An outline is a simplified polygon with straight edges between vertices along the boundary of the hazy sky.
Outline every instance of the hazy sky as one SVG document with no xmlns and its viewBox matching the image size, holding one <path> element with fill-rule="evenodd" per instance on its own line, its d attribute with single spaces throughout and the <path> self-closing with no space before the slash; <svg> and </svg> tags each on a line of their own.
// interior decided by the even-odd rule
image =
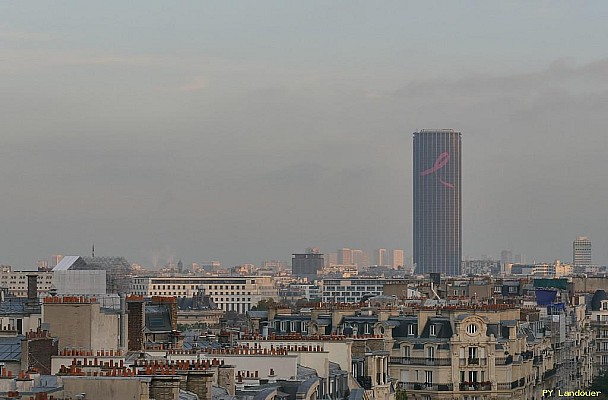
<svg viewBox="0 0 608 400">
<path fill-rule="evenodd" d="M 463 190 L 463 256 L 497 255 L 503 248 L 526 254 L 529 261 L 571 260 L 571 241 L 580 234 L 592 238 L 595 262 L 608 264 L 608 2 L 538 2 L 271 1 L 162 2 L 148 1 L 79 1 L 3 2 L 0 6 L 0 104 L 2 127 L 0 138 L 0 263 L 27 266 L 54 253 L 88 255 L 94 241 L 98 255 L 120 255 L 144 265 L 180 258 L 186 263 L 218 259 L 225 265 L 288 258 L 309 245 L 332 251 L 339 247 L 403 247 L 411 256 L 411 167 L 412 131 L 427 128 L 453 128 L 462 132 Z"/>
</svg>

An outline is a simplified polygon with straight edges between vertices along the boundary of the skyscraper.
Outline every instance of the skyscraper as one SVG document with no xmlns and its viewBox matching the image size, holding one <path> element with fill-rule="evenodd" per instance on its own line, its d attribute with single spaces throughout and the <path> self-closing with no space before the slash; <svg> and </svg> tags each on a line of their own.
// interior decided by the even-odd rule
<svg viewBox="0 0 608 400">
<path fill-rule="evenodd" d="M 352 249 L 352 264 L 356 265 L 359 270 L 363 269 L 368 268 L 370 264 L 369 261 L 369 256 L 367 253 L 360 249 Z"/>
<path fill-rule="evenodd" d="M 576 272 L 584 272 L 585 269 L 592 266 L 592 255 L 591 248 L 592 244 L 590 238 L 582 236 L 573 241 L 573 266 Z"/>
<path fill-rule="evenodd" d="M 404 251 L 401 249 L 394 249 L 392 252 L 392 267 L 395 269 L 399 269 L 404 267 Z"/>
<path fill-rule="evenodd" d="M 428 273 L 435 272 L 447 275 L 460 275 L 461 264 L 461 133 L 447 128 L 446 130 L 422 130 L 413 134 L 413 187 L 414 191 L 413 214 L 413 254 L 417 273 Z"/>
<path fill-rule="evenodd" d="M 389 265 L 388 260 L 387 253 L 387 249 L 383 248 L 379 248 L 381 249 L 376 249 L 374 252 L 374 261 L 375 265 L 380 266 L 385 266 Z"/>
<path fill-rule="evenodd" d="M 323 269 L 324 263 L 323 254 L 319 253 L 317 249 L 307 249 L 306 253 L 293 254 L 292 261 L 292 275 L 310 278 L 316 277 L 317 273 Z"/>
<path fill-rule="evenodd" d="M 352 265 L 353 263 L 352 254 L 352 250 L 349 248 L 340 248 L 342 249 L 338 249 L 338 264 L 343 265 Z"/>
</svg>

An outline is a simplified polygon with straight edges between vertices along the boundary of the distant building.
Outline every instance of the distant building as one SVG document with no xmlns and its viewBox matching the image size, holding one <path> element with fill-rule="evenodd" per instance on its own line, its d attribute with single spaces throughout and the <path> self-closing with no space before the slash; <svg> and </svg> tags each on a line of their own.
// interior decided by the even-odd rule
<svg viewBox="0 0 608 400">
<path fill-rule="evenodd" d="M 57 265 L 62 260 L 64 256 L 63 255 L 54 254 L 51 258 L 51 265 L 49 266 L 53 267 Z"/>
<path fill-rule="evenodd" d="M 349 265 L 353 264 L 352 251 L 350 248 L 342 248 L 338 250 L 337 263 L 343 265 Z"/>
<path fill-rule="evenodd" d="M 325 257 L 325 266 L 329 267 L 329 266 L 333 265 L 338 264 L 338 254 L 337 252 L 327 253 L 327 257 Z"/>
<path fill-rule="evenodd" d="M 374 264 L 378 266 L 382 266 L 389 265 L 388 258 L 388 254 L 387 249 L 381 248 L 380 249 L 376 249 L 374 253 Z"/>
<path fill-rule="evenodd" d="M 352 262 L 357 268 L 362 269 L 368 268 L 370 266 L 369 255 L 369 254 L 360 249 L 353 249 L 352 252 Z"/>
<path fill-rule="evenodd" d="M 38 296 L 44 294 L 48 294 L 52 286 L 53 273 L 49 271 L 15 271 L 9 266 L 0 269 L 0 287 L 8 291 L 8 294 L 18 297 L 27 297 L 28 293 L 28 275 L 37 275 L 37 288 Z"/>
<path fill-rule="evenodd" d="M 592 244 L 588 237 L 581 236 L 574 240 L 573 245 L 573 265 L 575 272 L 584 272 L 592 266 Z"/>
<path fill-rule="evenodd" d="M 513 255 L 511 251 L 509 250 L 502 250 L 500 254 L 500 262 L 501 272 L 505 273 L 508 267 L 508 265 L 513 263 Z"/>
<path fill-rule="evenodd" d="M 216 277 L 204 277 L 185 276 L 181 277 L 133 277 L 131 288 L 131 294 L 148 297 L 153 296 L 193 297 L 202 289 L 206 295 L 209 295 L 218 308 L 224 311 L 233 311 L 239 313 L 244 313 L 249 310 L 261 300 L 271 298 L 278 299 L 278 291 L 275 287 L 273 278 L 268 276 L 256 276 L 250 277 L 238 276 Z"/>
<path fill-rule="evenodd" d="M 382 295 L 385 281 L 380 279 L 364 278 L 355 278 L 345 279 L 342 278 L 338 279 L 323 279 L 322 284 L 322 299 L 324 303 L 355 303 L 360 302 L 364 295 Z"/>
<path fill-rule="evenodd" d="M 392 252 L 392 264 L 393 268 L 397 269 L 401 269 L 405 266 L 404 261 L 404 251 L 400 249 L 394 249 Z"/>
<path fill-rule="evenodd" d="M 500 270 L 499 261 L 495 260 L 485 259 L 479 260 L 463 260 L 461 266 L 461 271 L 463 275 L 493 275 L 498 274 Z"/>
<path fill-rule="evenodd" d="M 292 275 L 296 276 L 307 277 L 313 277 L 317 275 L 317 273 L 323 269 L 324 263 L 323 254 L 317 253 L 305 253 L 303 254 L 293 254 L 292 263 Z"/>
<path fill-rule="evenodd" d="M 450 129 L 443 130 L 424 130 L 414 133 L 413 142 L 413 250 L 414 261 L 416 265 L 416 272 L 421 274 L 435 272 L 453 276 L 460 275 L 461 257 L 461 133 Z"/>
<path fill-rule="evenodd" d="M 262 269 L 267 270 L 271 270 L 274 272 L 279 272 L 284 271 L 288 268 L 287 267 L 286 263 L 283 261 L 272 260 L 270 261 L 264 261 L 262 264 Z"/>
<path fill-rule="evenodd" d="M 221 265 L 220 261 L 209 261 L 207 262 L 202 262 L 198 264 L 199 268 L 206 272 L 212 272 L 221 269 Z"/>
<path fill-rule="evenodd" d="M 93 257 L 67 256 L 62 258 L 60 262 L 53 268 L 53 272 L 59 271 L 94 270 L 102 270 L 106 272 L 106 287 L 107 293 L 128 293 L 130 288 L 130 280 L 132 273 L 131 265 L 124 257 Z"/>
</svg>

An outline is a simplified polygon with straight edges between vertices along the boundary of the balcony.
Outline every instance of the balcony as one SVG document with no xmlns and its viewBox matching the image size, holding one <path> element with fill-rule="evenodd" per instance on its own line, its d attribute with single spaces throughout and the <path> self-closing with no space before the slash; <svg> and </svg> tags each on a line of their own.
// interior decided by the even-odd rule
<svg viewBox="0 0 608 400">
<path fill-rule="evenodd" d="M 453 384 L 449 383 L 429 383 L 407 382 L 399 382 L 397 386 L 399 389 L 410 390 L 415 390 L 436 391 L 453 391 Z"/>
<path fill-rule="evenodd" d="M 522 378 L 521 379 L 510 382 L 504 383 L 497 383 L 497 390 L 511 390 L 516 389 L 525 385 L 525 380 L 526 379 Z"/>
<path fill-rule="evenodd" d="M 459 361 L 459 366 L 486 366 L 487 364 L 487 358 L 475 358 L 472 357 L 468 358 L 460 358 Z"/>
<path fill-rule="evenodd" d="M 554 376 L 555 374 L 556 376 L 556 369 L 554 368 L 549 370 L 548 370 L 544 372 L 543 376 L 543 380 Z"/>
<path fill-rule="evenodd" d="M 509 356 L 505 357 L 499 357 L 495 358 L 495 365 L 509 365 L 513 363 L 513 358 L 512 356 Z"/>
<path fill-rule="evenodd" d="M 431 366 L 451 366 L 451 358 L 435 358 L 413 357 L 390 357 L 390 364 L 410 365 Z"/>
<path fill-rule="evenodd" d="M 491 382 L 487 381 L 485 382 L 461 382 L 459 386 L 461 392 L 462 391 L 488 391 L 492 390 L 492 387 Z"/>
</svg>

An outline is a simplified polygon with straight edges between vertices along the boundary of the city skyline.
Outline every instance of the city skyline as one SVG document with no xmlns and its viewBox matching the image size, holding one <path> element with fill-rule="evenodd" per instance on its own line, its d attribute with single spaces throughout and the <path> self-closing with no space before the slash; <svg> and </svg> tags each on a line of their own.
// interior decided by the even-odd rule
<svg viewBox="0 0 608 400">
<path fill-rule="evenodd" d="M 526 2 L 490 4 L 383 3 L 371 4 L 307 2 L 294 4 L 237 2 L 166 7 L 162 2 L 135 2 L 127 4 L 52 4 L 36 2 L 4 4 L 0 27 L 0 47 L 5 57 L 0 72 L 3 90 L 4 132 L 0 139 L 0 178 L 4 185 L 0 221 L 0 263 L 27 267 L 52 254 L 88 254 L 93 242 L 98 254 L 119 255 L 145 266 L 158 260 L 222 260 L 223 266 L 288 256 L 310 244 L 333 250 L 346 245 L 356 248 L 401 248 L 412 255 L 411 132 L 426 127 L 450 127 L 466 133 L 466 155 L 463 159 L 463 255 L 496 254 L 506 248 L 535 260 L 570 259 L 572 239 L 582 234 L 594 239 L 594 263 L 608 263 L 608 215 L 602 203 L 608 183 L 603 162 L 608 139 L 603 133 L 607 122 L 608 58 L 604 51 L 608 5 L 600 2 L 531 4 Z"/>
</svg>

